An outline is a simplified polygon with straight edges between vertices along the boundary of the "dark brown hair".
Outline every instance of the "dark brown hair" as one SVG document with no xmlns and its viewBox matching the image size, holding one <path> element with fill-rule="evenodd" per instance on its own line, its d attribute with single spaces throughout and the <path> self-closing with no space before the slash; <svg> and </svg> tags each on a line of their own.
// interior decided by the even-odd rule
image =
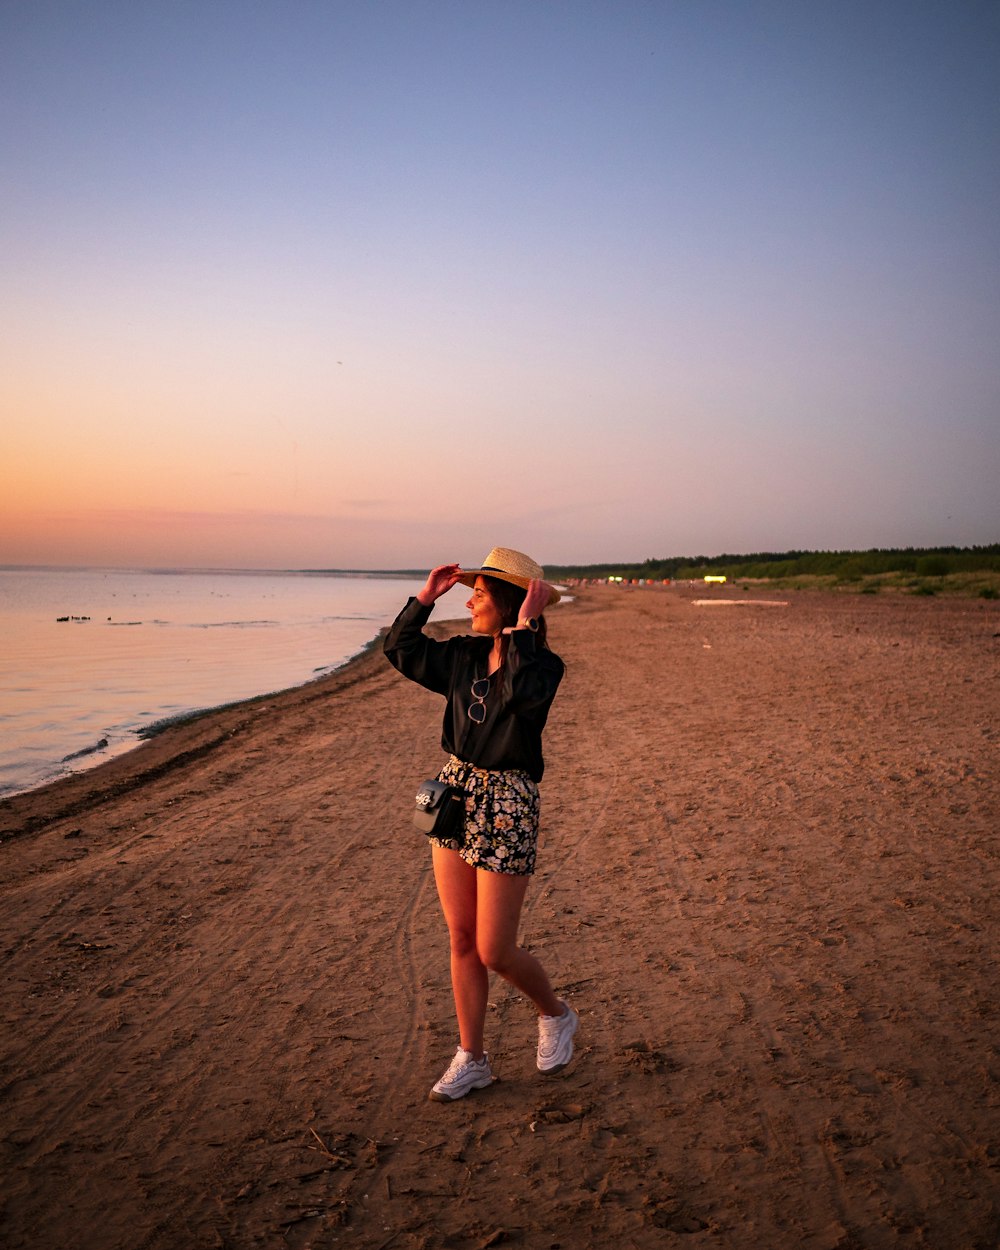
<svg viewBox="0 0 1000 1250">
<path fill-rule="evenodd" d="M 515 627 L 526 596 L 526 589 L 507 581 L 482 574 L 482 580 L 500 614 L 503 627 Z M 539 646 L 547 648 L 547 625 L 544 616 L 540 616 L 536 639 Z M 501 639 L 502 655 L 505 661 L 510 636 L 504 635 Z"/>
</svg>

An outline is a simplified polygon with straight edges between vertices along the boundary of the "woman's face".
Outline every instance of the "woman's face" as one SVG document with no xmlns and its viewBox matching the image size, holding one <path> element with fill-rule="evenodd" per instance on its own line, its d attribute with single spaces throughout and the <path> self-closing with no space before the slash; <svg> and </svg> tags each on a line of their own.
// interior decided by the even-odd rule
<svg viewBox="0 0 1000 1250">
<path fill-rule="evenodd" d="M 466 606 L 472 615 L 472 629 L 476 633 L 494 636 L 500 632 L 503 626 L 502 617 L 488 589 L 484 583 L 482 577 L 477 577 L 474 588 Z"/>
</svg>

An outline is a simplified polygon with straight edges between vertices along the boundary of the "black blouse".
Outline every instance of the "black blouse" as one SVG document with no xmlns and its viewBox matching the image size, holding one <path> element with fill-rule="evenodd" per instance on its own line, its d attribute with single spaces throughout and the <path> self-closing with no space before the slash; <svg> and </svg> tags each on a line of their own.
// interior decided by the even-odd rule
<svg viewBox="0 0 1000 1250">
<path fill-rule="evenodd" d="M 538 644 L 535 633 L 525 629 L 513 631 L 504 665 L 490 679 L 490 690 L 485 699 L 486 719 L 479 725 L 467 715 L 472 700 L 471 685 L 476 680 L 487 676 L 492 637 L 458 636 L 442 642 L 429 638 L 422 631 L 433 610 L 410 598 L 390 629 L 384 644 L 385 655 L 399 672 L 427 689 L 446 696 L 441 743 L 444 750 L 477 767 L 500 770 L 521 769 L 538 782 L 544 769 L 540 737 L 565 666 L 556 654 Z"/>
</svg>

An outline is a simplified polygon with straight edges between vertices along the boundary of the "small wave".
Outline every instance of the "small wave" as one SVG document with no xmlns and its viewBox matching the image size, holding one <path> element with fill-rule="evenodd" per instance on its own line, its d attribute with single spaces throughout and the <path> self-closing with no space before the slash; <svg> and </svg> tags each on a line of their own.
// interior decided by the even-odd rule
<svg viewBox="0 0 1000 1250">
<path fill-rule="evenodd" d="M 88 756 L 102 750 L 106 749 L 109 745 L 109 740 L 105 737 L 100 739 L 97 743 L 63 757 L 61 762 L 65 763 Z"/>
<path fill-rule="evenodd" d="M 126 621 L 113 621 L 109 619 L 107 623 L 113 626 L 136 626 L 147 625 L 164 628 L 174 626 L 174 627 L 200 630 L 234 628 L 271 628 L 280 626 L 282 622 L 267 619 L 255 620 L 238 620 L 199 622 L 178 622 L 157 618 L 153 618 L 147 621 L 136 620 Z"/>
<path fill-rule="evenodd" d="M 190 623 L 187 628 L 204 629 L 237 628 L 269 628 L 278 627 L 280 623 L 274 620 L 257 620 L 241 621 L 234 621 Z"/>
</svg>

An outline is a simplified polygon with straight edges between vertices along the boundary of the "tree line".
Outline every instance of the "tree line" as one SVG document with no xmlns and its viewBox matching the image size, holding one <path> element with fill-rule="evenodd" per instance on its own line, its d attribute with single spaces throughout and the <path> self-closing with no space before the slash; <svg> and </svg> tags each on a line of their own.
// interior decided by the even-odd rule
<svg viewBox="0 0 1000 1250">
<path fill-rule="evenodd" d="M 731 579 L 773 579 L 800 576 L 819 576 L 850 580 L 879 574 L 908 573 L 920 577 L 941 577 L 956 573 L 1000 572 L 1000 543 L 981 546 L 917 548 L 874 548 L 863 551 L 798 551 L 666 557 L 648 559 L 640 563 L 606 563 L 586 565 L 546 565 L 546 576 L 556 580 L 578 578 L 597 579 L 618 576 L 628 579 L 675 580 L 698 579 L 707 575 L 724 575 Z"/>
</svg>

